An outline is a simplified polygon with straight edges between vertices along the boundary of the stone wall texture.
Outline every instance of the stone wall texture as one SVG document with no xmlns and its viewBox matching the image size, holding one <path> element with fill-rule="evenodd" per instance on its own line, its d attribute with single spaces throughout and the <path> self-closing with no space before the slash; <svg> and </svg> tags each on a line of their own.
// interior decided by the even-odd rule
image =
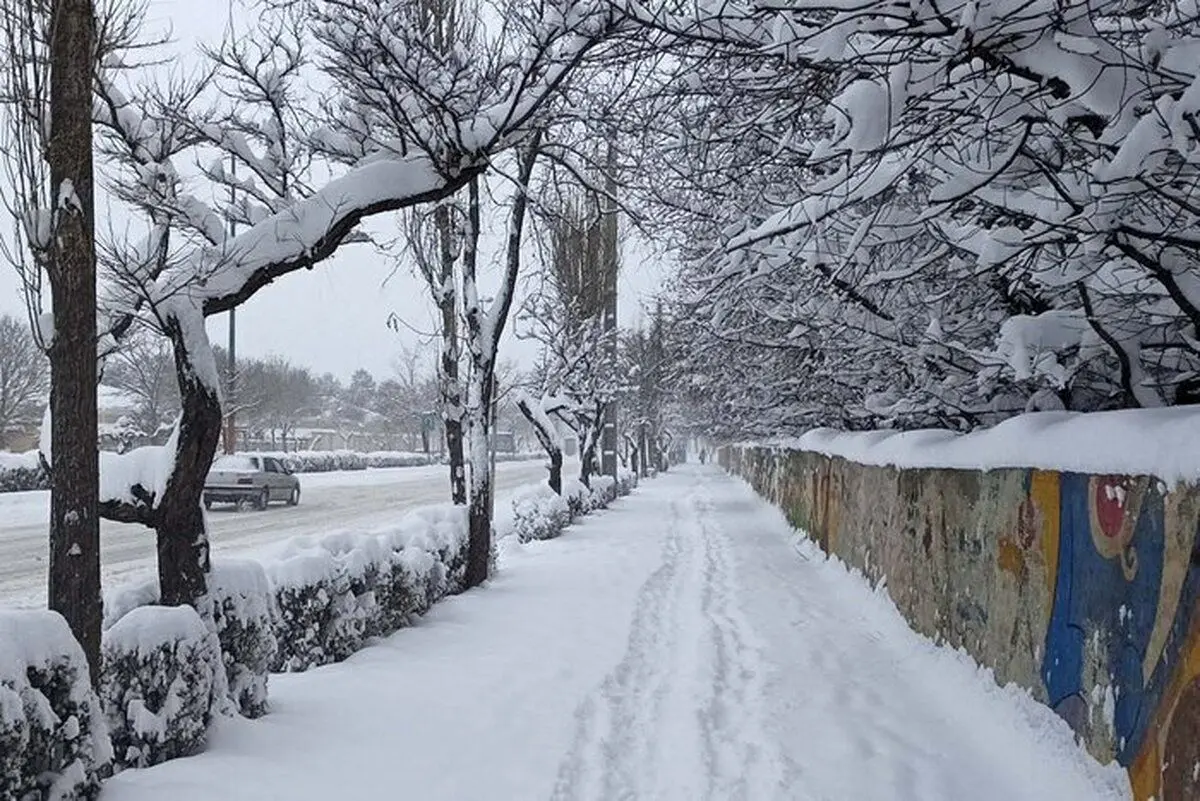
<svg viewBox="0 0 1200 801">
<path fill-rule="evenodd" d="M 720 453 L 721 464 L 781 508 L 794 526 L 808 533 L 826 551 L 861 571 L 873 582 L 885 581 L 891 597 L 915 630 L 935 640 L 966 649 L 1001 682 L 1021 685 L 1067 720 L 1097 759 L 1127 767 L 1136 801 L 1195 801 L 1200 793 L 1200 487 L 1184 484 L 1170 488 L 1152 476 L 1095 475 L 1027 469 L 980 471 L 866 466 L 816 453 L 767 447 L 726 447 Z"/>
</svg>

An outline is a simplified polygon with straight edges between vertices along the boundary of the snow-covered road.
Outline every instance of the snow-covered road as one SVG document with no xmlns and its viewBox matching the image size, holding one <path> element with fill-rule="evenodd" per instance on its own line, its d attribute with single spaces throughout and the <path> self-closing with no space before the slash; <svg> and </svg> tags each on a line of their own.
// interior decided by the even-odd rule
<svg viewBox="0 0 1200 801">
<path fill-rule="evenodd" d="M 208 516 L 214 554 L 245 553 L 296 535 L 318 535 L 349 527 L 370 527 L 396 521 L 399 513 L 420 506 L 448 500 L 449 486 L 446 466 L 431 466 L 301 475 L 302 501 L 296 508 L 274 505 L 266 512 L 235 511 L 230 507 L 217 506 Z M 0 605 L 45 605 L 49 492 L 0 493 Z M 153 570 L 155 549 L 152 533 L 143 527 L 102 521 L 101 529 L 103 578 L 107 587 L 133 574 Z M 497 464 L 497 485 L 502 490 L 537 481 L 546 475 L 541 460 L 517 462 L 504 462 Z"/>
<path fill-rule="evenodd" d="M 272 713 L 260 720 L 223 722 L 205 754 L 147 770 L 125 772 L 109 782 L 102 801 L 181 801 L 354 798 L 624 800 L 971 801 L 1106 801 L 1129 798 L 1123 770 L 1097 765 L 1078 748 L 1063 721 L 1019 691 L 1002 690 L 963 656 L 939 649 L 911 632 L 884 596 L 792 536 L 782 518 L 742 485 L 709 468 L 682 468 L 647 484 L 634 496 L 570 529 L 560 540 L 508 548 L 500 575 L 486 587 L 439 604 L 425 619 L 338 665 L 272 679 Z"/>
</svg>

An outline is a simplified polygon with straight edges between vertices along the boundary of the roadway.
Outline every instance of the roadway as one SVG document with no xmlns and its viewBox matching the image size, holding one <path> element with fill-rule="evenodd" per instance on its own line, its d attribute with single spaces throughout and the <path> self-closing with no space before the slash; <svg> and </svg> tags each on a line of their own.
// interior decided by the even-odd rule
<svg viewBox="0 0 1200 801">
<path fill-rule="evenodd" d="M 432 466 L 300 475 L 303 499 L 297 508 L 274 504 L 265 513 L 219 505 L 209 512 L 209 532 L 213 555 L 243 555 L 264 550 L 295 535 L 321 535 L 350 528 L 364 530 L 386 525 L 416 507 L 448 501 L 449 497 L 447 467 Z M 49 492 L 45 492 L 0 493 L 0 606 L 42 606 L 45 602 Z M 155 549 L 153 532 L 141 526 L 103 521 L 101 527 L 102 578 L 106 588 L 154 569 Z M 497 488 L 500 493 L 545 477 L 543 461 L 502 462 L 497 465 Z"/>
</svg>

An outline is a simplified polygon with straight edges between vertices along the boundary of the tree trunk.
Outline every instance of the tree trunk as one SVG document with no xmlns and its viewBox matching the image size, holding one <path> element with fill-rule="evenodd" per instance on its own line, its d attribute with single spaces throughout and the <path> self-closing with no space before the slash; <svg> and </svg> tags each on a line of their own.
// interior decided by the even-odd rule
<svg viewBox="0 0 1200 801">
<path fill-rule="evenodd" d="M 467 409 L 470 419 L 471 493 L 469 507 L 469 547 L 464 581 L 466 588 L 477 586 L 487 579 L 491 560 L 493 488 L 490 466 L 490 424 L 495 386 L 495 363 L 497 350 L 511 306 L 519 271 L 523 227 L 528 201 L 528 190 L 541 139 L 541 131 L 534 133 L 528 149 L 520 158 L 517 182 L 518 190 L 511 209 L 506 243 L 504 273 L 494 301 L 487 312 L 481 307 L 476 273 L 477 247 L 480 230 L 480 181 L 476 178 L 469 183 L 468 221 L 463 253 L 463 300 L 471 365 Z"/>
<path fill-rule="evenodd" d="M 639 460 L 641 467 L 641 477 L 648 477 L 651 464 L 650 459 L 647 426 L 647 422 L 643 421 L 639 423 Z"/>
<path fill-rule="evenodd" d="M 98 497 L 96 287 L 92 145 L 92 99 L 94 20 L 91 0 L 55 0 L 52 6 L 51 41 L 50 116 L 54 123 L 47 154 L 55 200 L 55 227 L 49 266 L 55 332 L 50 346 L 51 374 L 51 458 L 53 474 L 49 558 L 49 607 L 63 615 L 81 645 L 89 665 L 93 684 L 98 680 L 102 610 L 100 572 Z"/>
<path fill-rule="evenodd" d="M 196 360 L 204 359 L 207 354 L 190 352 L 189 347 L 208 346 L 203 336 L 203 318 L 198 321 L 201 331 L 189 338 L 184 329 L 186 322 L 171 317 L 166 329 L 174 345 L 177 378 L 182 402 L 182 413 L 176 438 L 173 470 L 157 507 L 155 522 L 161 602 L 166 606 L 193 604 L 207 592 L 206 578 L 210 565 L 209 543 L 201 504 L 204 484 L 218 445 L 223 417 L 216 386 L 205 381 L 204 371 L 197 368 Z"/>
<path fill-rule="evenodd" d="M 471 377 L 470 407 L 478 412 L 471 415 L 470 432 L 471 488 L 469 510 L 469 545 L 464 584 L 468 587 L 477 586 L 487 579 L 492 537 L 492 504 L 494 489 L 490 467 L 489 449 L 490 433 L 490 410 L 492 395 L 492 364 L 486 360 L 476 366 Z"/>
<path fill-rule="evenodd" d="M 467 495 L 463 448 L 463 415 L 462 392 L 459 377 L 459 347 L 457 305 L 457 294 L 455 290 L 453 234 L 449 206 L 441 205 L 434 211 L 439 243 L 439 257 L 441 269 L 441 286 L 436 298 L 442 318 L 441 332 L 442 338 L 440 369 L 440 388 L 450 479 L 452 502 L 456 505 L 466 504 Z"/>
<path fill-rule="evenodd" d="M 538 413 L 534 411 L 530 401 L 525 397 L 520 397 L 517 402 L 517 406 L 532 427 L 539 442 L 548 455 L 549 461 L 549 471 L 548 484 L 557 495 L 562 495 L 562 471 L 563 455 L 553 430 L 548 430 L 546 421 L 538 417 Z"/>
</svg>

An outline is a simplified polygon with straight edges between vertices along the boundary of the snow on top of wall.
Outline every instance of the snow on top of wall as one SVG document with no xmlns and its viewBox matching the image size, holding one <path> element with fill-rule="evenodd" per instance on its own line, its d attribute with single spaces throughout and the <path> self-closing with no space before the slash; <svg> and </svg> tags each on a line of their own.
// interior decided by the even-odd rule
<svg viewBox="0 0 1200 801">
<path fill-rule="evenodd" d="M 1022 414 L 991 428 L 963 434 L 943 430 L 885 431 L 850 433 L 818 428 L 798 438 L 768 442 L 772 446 L 810 451 L 869 465 L 908 468 L 949 468 L 987 470 L 1006 468 L 1032 468 L 1098 474 L 1152 475 L 1170 484 L 1200 482 L 1200 407 L 1178 407 L 1085 413 L 1053 411 Z"/>
</svg>

